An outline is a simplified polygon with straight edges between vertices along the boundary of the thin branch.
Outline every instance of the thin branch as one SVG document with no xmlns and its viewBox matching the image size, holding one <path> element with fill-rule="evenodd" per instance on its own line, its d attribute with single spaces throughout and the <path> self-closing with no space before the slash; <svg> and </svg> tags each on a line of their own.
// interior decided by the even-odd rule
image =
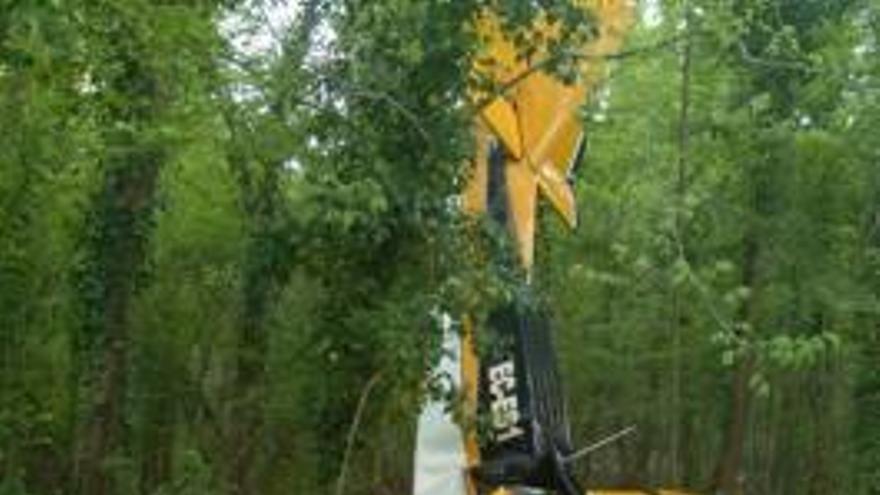
<svg viewBox="0 0 880 495">
<path fill-rule="evenodd" d="M 421 123 L 419 117 L 412 111 L 389 94 L 385 92 L 358 88 L 359 89 L 351 89 L 346 92 L 351 96 L 357 98 L 365 98 L 384 102 L 410 122 L 413 126 L 427 143 L 431 142 L 430 136 Z"/>
<path fill-rule="evenodd" d="M 715 297 L 711 290 L 702 280 L 697 274 L 690 262 L 684 254 L 679 239 L 676 239 L 679 249 L 679 260 L 684 264 L 687 278 L 696 289 L 710 315 L 719 327 L 725 331 L 730 332 L 734 332 L 734 324 L 727 320 L 718 309 L 714 301 Z"/>
<path fill-rule="evenodd" d="M 653 44 L 603 55 L 566 52 L 546 58 L 535 64 L 497 88 L 488 96 L 478 102 L 475 106 L 477 113 L 481 112 L 498 97 L 504 95 L 533 74 L 546 68 L 566 58 L 572 58 L 576 60 L 619 60 L 651 53 L 674 45 L 683 37 L 682 33 L 659 41 Z"/>
<path fill-rule="evenodd" d="M 266 26 L 268 34 L 272 39 L 276 46 L 281 47 L 285 45 L 285 37 L 280 33 L 278 31 L 272 23 L 272 17 L 266 9 L 266 6 L 261 2 L 258 7 L 262 18 L 262 24 Z"/>
<path fill-rule="evenodd" d="M 680 256 L 685 253 L 684 211 L 687 188 L 687 171 L 689 167 L 689 159 L 691 103 L 691 89 L 693 54 L 692 26 L 693 22 L 690 2 L 685 1 L 684 6 L 684 35 L 682 39 L 680 73 L 681 80 L 678 131 L 678 151 L 675 186 L 676 205 L 674 215 L 674 224 Z M 679 287 L 672 286 L 672 318 L 671 326 L 673 335 L 672 404 L 673 415 L 671 420 L 670 453 L 673 479 L 679 479 L 680 456 L 681 396 L 681 372 L 682 308 L 682 294 Z"/>
<path fill-rule="evenodd" d="M 328 75 L 324 74 L 319 74 L 315 76 L 317 84 L 326 86 L 330 92 L 335 90 L 349 97 L 383 102 L 406 119 L 415 129 L 426 143 L 430 145 L 432 142 L 430 135 L 427 131 L 420 118 L 414 111 L 399 101 L 391 94 L 385 91 L 354 85 L 347 81 L 337 82 L 330 79 Z"/>
<path fill-rule="evenodd" d="M 347 435 L 346 444 L 339 476 L 337 480 L 335 495 L 343 495 L 347 471 L 353 445 L 362 420 L 367 401 L 372 390 L 381 378 L 381 372 L 377 372 L 367 382 L 361 394 L 353 419 L 352 424 Z"/>
<path fill-rule="evenodd" d="M 814 74 L 825 74 L 834 72 L 830 70 L 813 67 L 803 62 L 791 60 L 768 59 L 755 56 L 750 52 L 743 42 L 739 42 L 738 46 L 740 54 L 740 58 L 746 63 L 763 67 L 795 71 L 801 71 Z"/>
</svg>

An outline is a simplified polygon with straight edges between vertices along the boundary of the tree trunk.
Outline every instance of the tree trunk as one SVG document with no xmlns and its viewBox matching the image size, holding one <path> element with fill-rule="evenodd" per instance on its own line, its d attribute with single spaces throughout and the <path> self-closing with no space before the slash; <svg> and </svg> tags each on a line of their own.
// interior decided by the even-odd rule
<svg viewBox="0 0 880 495">
<path fill-rule="evenodd" d="M 240 150 L 254 150 L 256 138 L 248 126 L 241 126 L 235 111 L 228 108 L 225 116 L 232 135 L 229 163 L 238 181 L 240 198 L 247 229 L 247 244 L 242 271 L 242 310 L 238 325 L 235 371 L 232 387 L 231 415 L 226 430 L 230 450 L 225 476 L 230 495 L 247 495 L 260 493 L 259 476 L 256 470 L 266 435 L 263 414 L 265 404 L 266 364 L 269 342 L 266 321 L 273 307 L 275 297 L 287 276 L 288 246 L 279 231 L 283 223 L 282 195 L 279 180 L 287 157 L 263 156 L 259 152 L 245 153 Z M 309 50 L 312 33 L 320 21 L 320 1 L 305 0 L 301 20 L 288 45 L 282 47 L 287 66 L 294 69 L 300 67 Z M 281 93 L 271 100 L 269 117 L 285 123 L 286 103 Z"/>
<path fill-rule="evenodd" d="M 263 413 L 264 405 L 266 355 L 268 348 L 268 337 L 265 323 L 272 306 L 274 296 L 284 275 L 283 259 L 285 246 L 279 245 L 278 230 L 281 220 L 279 175 L 282 165 L 278 162 L 265 161 L 232 151 L 229 156 L 230 163 L 238 179 L 240 190 L 240 199 L 244 212 L 248 231 L 241 276 L 243 280 L 241 289 L 242 309 L 237 326 L 237 343 L 229 422 L 226 428 L 227 443 L 229 447 L 226 480 L 230 495 L 258 494 L 255 468 L 264 436 Z M 235 142 L 244 136 L 233 131 Z"/>
<path fill-rule="evenodd" d="M 82 385 L 80 415 L 75 443 L 74 482 L 76 491 L 81 494 L 100 495 L 119 493 L 120 489 L 114 482 L 114 463 L 123 459 L 129 449 L 125 415 L 130 337 L 129 311 L 144 269 L 151 230 L 153 207 L 158 179 L 164 154 L 155 142 L 148 142 L 144 131 L 154 124 L 161 100 L 158 82 L 143 61 L 148 51 L 137 39 L 125 44 L 104 38 L 121 70 L 107 77 L 106 115 L 115 125 L 107 125 L 104 135 L 106 151 L 101 161 L 104 171 L 103 185 L 93 199 L 92 212 L 88 221 L 87 265 L 83 271 L 80 288 L 86 313 L 76 358 L 86 366 L 80 368 Z M 123 13 L 119 14 L 118 23 L 106 35 L 126 39 L 134 30 L 126 28 L 131 21 Z"/>
<path fill-rule="evenodd" d="M 690 18 L 689 3 L 683 4 L 686 35 L 683 40 L 680 71 L 681 83 L 680 92 L 678 132 L 678 155 L 675 186 L 676 208 L 674 220 L 674 234 L 680 257 L 686 258 L 687 252 L 684 220 L 685 198 L 687 191 L 687 177 L 690 138 L 689 121 L 691 101 L 691 79 L 692 45 L 690 34 Z M 680 484 L 682 478 L 680 465 L 682 418 L 682 333 L 686 319 L 683 312 L 682 291 L 677 285 L 673 288 L 672 301 L 672 352 L 671 401 L 669 457 L 670 468 L 668 474 L 673 483 Z"/>
<path fill-rule="evenodd" d="M 236 495 L 257 494 L 254 469 L 264 435 L 263 428 L 263 411 L 265 404 L 265 358 L 268 340 L 264 323 L 267 305 L 269 280 L 258 280 L 260 273 L 244 274 L 250 280 L 245 282 L 243 290 L 245 298 L 252 306 L 246 307 L 240 323 L 234 386 L 235 393 L 230 428 L 231 463 L 228 478 L 230 493 Z"/>
<path fill-rule="evenodd" d="M 753 369 L 753 359 L 750 354 L 742 360 L 738 365 L 733 378 L 730 417 L 725 436 L 725 446 L 718 470 L 716 485 L 718 493 L 726 495 L 740 495 L 744 494 L 743 461 L 747 427 L 747 418 L 750 402 L 749 382 Z"/>
<path fill-rule="evenodd" d="M 747 430 L 748 415 L 751 401 L 750 381 L 754 371 L 755 357 L 751 349 L 746 347 L 742 356 L 738 359 L 732 382 L 730 414 L 724 440 L 723 452 L 716 469 L 715 486 L 716 492 L 725 495 L 743 495 L 745 490 L 744 481 L 743 462 Z M 742 270 L 742 284 L 751 290 L 750 296 L 743 304 L 739 321 L 753 325 L 755 313 L 757 266 L 759 249 L 756 232 L 751 228 L 746 232 Z M 738 330 L 740 339 L 749 339 L 744 330 Z"/>
<path fill-rule="evenodd" d="M 173 452 L 175 442 L 175 429 L 177 417 L 176 398 L 176 389 L 167 385 L 180 378 L 172 373 L 179 370 L 172 367 L 171 371 L 151 371 L 144 394 L 147 397 L 141 397 L 139 443 L 140 465 L 140 493 L 146 495 L 157 493 L 160 488 L 172 480 Z M 146 358 L 159 362 L 164 358 L 157 352 L 149 353 Z"/>
<path fill-rule="evenodd" d="M 94 360 L 94 367 L 87 370 L 85 394 L 87 412 L 83 418 L 77 440 L 78 450 L 75 478 L 80 493 L 92 495 L 115 493 L 107 463 L 112 456 L 123 454 L 127 446 L 124 412 L 127 385 L 129 342 L 130 337 L 128 315 L 138 278 L 145 261 L 148 236 L 147 228 L 161 160 L 157 154 L 131 152 L 119 158 L 131 162 L 106 174 L 105 188 L 98 200 L 96 234 L 92 240 L 91 251 L 93 265 L 88 275 L 93 285 L 91 293 L 86 296 L 88 309 L 95 317 L 86 324 L 86 339 L 91 351 L 84 358 Z"/>
</svg>

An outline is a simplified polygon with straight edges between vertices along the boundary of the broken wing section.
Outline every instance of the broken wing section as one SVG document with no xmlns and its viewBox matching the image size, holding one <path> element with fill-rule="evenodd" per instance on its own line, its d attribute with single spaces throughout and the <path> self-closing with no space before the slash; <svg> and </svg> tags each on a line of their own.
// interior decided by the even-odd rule
<svg viewBox="0 0 880 495">
<path fill-rule="evenodd" d="M 541 45 L 537 47 L 536 54 L 528 60 L 518 56 L 515 44 L 504 35 L 497 16 L 486 12 L 477 23 L 481 39 L 485 46 L 483 56 L 478 58 L 474 68 L 479 80 L 494 80 L 497 94 L 486 95 L 486 91 L 476 92 L 477 101 L 481 102 L 480 118 L 505 147 L 510 168 L 523 167 L 532 175 L 541 192 L 572 228 L 577 224 L 576 204 L 571 181 L 571 174 L 582 149 L 584 138 L 583 120 L 578 110 L 606 73 L 604 59 L 619 50 L 625 32 L 632 22 L 633 6 L 631 0 L 583 0 L 578 4 L 592 13 L 597 22 L 597 36 L 576 51 L 578 79 L 572 84 L 566 84 L 542 69 L 547 64 L 549 55 Z M 532 257 L 530 251 L 532 242 L 526 237 L 533 234 L 534 219 L 526 220 L 514 214 L 513 227 L 521 246 L 523 262 L 529 267 Z M 546 43 L 558 35 L 559 27 L 539 19 L 533 29 L 535 39 Z M 515 205 L 517 201 L 533 202 L 529 192 L 520 197 L 511 194 L 511 208 L 529 216 L 535 214 Z"/>
</svg>

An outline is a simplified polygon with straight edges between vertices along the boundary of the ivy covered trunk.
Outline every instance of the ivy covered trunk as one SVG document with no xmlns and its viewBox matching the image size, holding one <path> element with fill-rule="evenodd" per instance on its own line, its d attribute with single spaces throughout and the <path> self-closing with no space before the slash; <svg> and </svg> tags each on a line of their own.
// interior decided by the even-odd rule
<svg viewBox="0 0 880 495">
<path fill-rule="evenodd" d="M 117 160 L 112 159 L 107 163 L 117 170 L 108 170 L 103 191 L 96 200 L 93 237 L 89 249 L 92 259 L 88 276 L 92 291 L 86 295 L 89 310 L 94 312 L 88 320 L 84 336 L 90 368 L 86 370 L 83 407 L 91 411 L 84 415 L 78 439 L 79 454 L 76 479 L 81 493 L 98 494 L 113 493 L 107 461 L 125 454 L 127 448 L 125 414 L 130 337 L 129 310 L 145 265 L 150 218 L 161 157 L 157 150 L 141 149 L 121 153 Z"/>
<path fill-rule="evenodd" d="M 146 64 L 148 53 L 141 40 L 134 38 L 123 44 L 114 44 L 108 54 L 115 66 L 106 75 L 106 86 L 101 97 L 103 117 L 114 123 L 102 134 L 104 153 L 100 160 L 104 181 L 93 197 L 87 225 L 84 268 L 81 274 L 81 290 L 86 313 L 76 358 L 85 365 L 80 368 L 80 419 L 76 436 L 76 456 L 74 466 L 74 480 L 76 493 L 97 495 L 121 493 L 120 480 L 130 456 L 129 430 L 126 417 L 131 336 L 130 312 L 135 294 L 144 280 L 158 178 L 165 157 L 152 129 L 161 104 L 159 81 Z M 131 19 L 120 11 L 115 23 L 106 23 L 102 36 L 132 37 Z"/>
</svg>

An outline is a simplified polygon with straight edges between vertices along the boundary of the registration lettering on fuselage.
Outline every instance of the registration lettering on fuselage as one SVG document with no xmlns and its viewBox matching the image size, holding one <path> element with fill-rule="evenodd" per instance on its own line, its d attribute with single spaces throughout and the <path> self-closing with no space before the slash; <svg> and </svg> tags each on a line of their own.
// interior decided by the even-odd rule
<svg viewBox="0 0 880 495">
<path fill-rule="evenodd" d="M 488 370 L 491 418 L 496 441 L 505 442 L 521 435 L 525 432 L 519 425 L 521 417 L 516 391 L 516 383 L 515 368 L 513 360 L 508 360 L 492 366 Z"/>
</svg>

